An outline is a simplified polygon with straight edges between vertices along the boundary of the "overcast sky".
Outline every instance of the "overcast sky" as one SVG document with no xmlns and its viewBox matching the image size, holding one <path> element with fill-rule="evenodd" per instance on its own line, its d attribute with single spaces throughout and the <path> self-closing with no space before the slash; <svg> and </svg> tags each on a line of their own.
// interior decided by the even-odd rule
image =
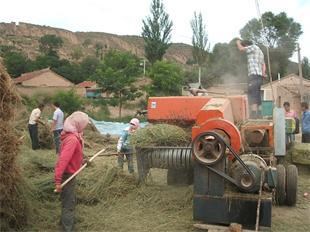
<svg viewBox="0 0 310 232">
<path fill-rule="evenodd" d="M 146 16 L 150 15 L 150 8 L 151 0 L 40 0 L 2 0 L 0 6 L 0 22 L 24 22 L 66 29 L 73 31 L 94 31 L 111 33 L 121 35 L 141 35 L 142 21 Z M 190 21 L 193 17 L 194 11 L 201 12 L 205 23 L 211 48 L 218 42 L 228 42 L 232 39 L 239 36 L 239 31 L 247 22 L 253 18 L 258 18 L 258 14 L 256 9 L 255 0 L 163 0 L 166 11 L 173 22 L 172 41 L 191 44 L 192 31 L 190 25 Z M 303 34 L 300 36 L 299 41 L 301 48 L 301 56 L 307 56 L 310 60 L 310 0 L 258 0 L 260 8 L 262 14 L 267 11 L 271 11 L 276 14 L 284 11 L 290 17 L 302 25 Z M 297 57 L 295 54 L 292 60 L 297 61 Z"/>
</svg>

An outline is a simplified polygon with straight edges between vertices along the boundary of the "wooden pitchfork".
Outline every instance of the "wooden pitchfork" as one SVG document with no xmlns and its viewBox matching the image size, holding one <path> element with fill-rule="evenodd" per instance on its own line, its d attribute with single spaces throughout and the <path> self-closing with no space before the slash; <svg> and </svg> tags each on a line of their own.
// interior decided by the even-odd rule
<svg viewBox="0 0 310 232">
<path fill-rule="evenodd" d="M 92 162 L 99 154 L 103 153 L 106 149 L 107 148 L 105 148 L 101 150 L 92 156 L 88 161 L 88 162 L 83 165 L 73 174 L 65 181 L 61 184 L 61 186 L 62 188 L 76 176 L 88 165 L 88 163 Z M 54 192 L 56 192 L 56 189 L 54 189 Z"/>
</svg>

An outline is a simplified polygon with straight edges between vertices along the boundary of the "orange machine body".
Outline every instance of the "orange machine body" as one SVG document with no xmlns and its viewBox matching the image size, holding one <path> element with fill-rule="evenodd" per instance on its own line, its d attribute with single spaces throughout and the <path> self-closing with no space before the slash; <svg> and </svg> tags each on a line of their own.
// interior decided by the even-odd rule
<svg viewBox="0 0 310 232">
<path fill-rule="evenodd" d="M 201 96 L 177 96 L 173 97 L 150 97 L 148 101 L 148 122 L 169 122 L 182 121 L 189 124 L 194 124 L 196 120 L 198 114 L 201 109 L 208 101 L 212 99 L 211 97 Z"/>
<path fill-rule="evenodd" d="M 198 119 L 199 122 L 207 120 L 211 118 L 218 117 L 223 118 L 222 116 L 217 114 L 215 107 L 223 105 L 230 104 L 232 118 L 234 123 L 242 122 L 248 119 L 249 115 L 248 109 L 247 105 L 248 105 L 247 97 L 244 95 L 238 95 L 234 96 L 228 96 L 224 98 L 216 98 L 209 96 L 180 96 L 158 97 L 150 97 L 148 100 L 148 122 L 174 122 L 183 120 L 188 123 L 194 124 L 196 122 L 199 112 L 200 114 L 200 119 Z M 226 112 L 224 112 L 225 118 L 230 117 Z M 202 111 L 210 111 L 206 115 L 204 112 L 200 113 Z M 212 100 L 211 104 L 205 105 L 211 100 Z M 211 111 L 216 113 L 212 115 Z"/>
<path fill-rule="evenodd" d="M 192 141 L 200 134 L 204 132 L 213 130 L 218 131 L 222 131 L 229 140 L 232 146 L 236 152 L 239 152 L 242 143 L 240 133 L 238 129 L 234 124 L 248 119 L 248 106 L 247 97 L 243 95 L 237 96 L 218 97 L 204 96 L 194 96 L 158 97 L 150 97 L 148 101 L 148 121 L 153 122 L 181 122 L 193 126 L 192 131 Z"/>
</svg>

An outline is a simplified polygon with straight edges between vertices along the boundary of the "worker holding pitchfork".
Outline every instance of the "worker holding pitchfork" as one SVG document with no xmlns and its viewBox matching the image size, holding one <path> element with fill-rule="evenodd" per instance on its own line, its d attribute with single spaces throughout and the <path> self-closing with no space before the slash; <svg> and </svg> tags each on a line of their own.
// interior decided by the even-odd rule
<svg viewBox="0 0 310 232">
<path fill-rule="evenodd" d="M 130 126 L 125 129 L 122 133 L 121 137 L 119 138 L 117 146 L 118 158 L 118 167 L 122 169 L 123 169 L 124 157 L 125 154 L 128 164 L 128 169 L 129 173 L 133 173 L 134 172 L 133 159 L 133 151 L 132 147 L 130 143 L 130 136 L 140 127 L 140 123 L 138 119 L 137 118 L 133 118 L 130 122 Z"/>
<path fill-rule="evenodd" d="M 83 140 L 82 135 L 83 131 L 89 123 L 88 115 L 82 112 L 77 111 L 73 113 L 65 120 L 63 130 L 61 134 L 61 145 L 60 152 L 55 168 L 55 182 L 56 192 L 61 192 L 61 201 L 62 205 L 61 220 L 60 219 L 62 230 L 65 231 L 73 231 L 74 223 L 74 211 L 76 199 L 75 198 L 75 177 L 71 180 L 65 185 L 62 187 L 61 183 L 65 182 L 71 176 L 80 169 L 83 161 Z"/>
</svg>

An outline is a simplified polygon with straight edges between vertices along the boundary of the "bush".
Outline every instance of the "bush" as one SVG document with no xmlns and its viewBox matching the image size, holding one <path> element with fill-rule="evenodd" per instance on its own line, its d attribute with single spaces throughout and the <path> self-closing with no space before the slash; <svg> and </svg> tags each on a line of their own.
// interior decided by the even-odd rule
<svg viewBox="0 0 310 232">
<path fill-rule="evenodd" d="M 84 110 L 83 107 L 83 100 L 80 96 L 76 94 L 74 90 L 73 89 L 71 90 L 66 92 L 62 91 L 58 92 L 53 98 L 53 101 L 55 101 L 59 103 L 61 108 L 66 114 L 70 114 L 78 110 Z"/>
<path fill-rule="evenodd" d="M 35 108 L 37 108 L 40 103 L 46 104 L 51 103 L 53 98 L 50 94 L 42 93 L 38 93 L 31 96 L 25 96 L 27 95 L 22 96 L 22 102 L 26 107 L 29 112 Z"/>
</svg>

